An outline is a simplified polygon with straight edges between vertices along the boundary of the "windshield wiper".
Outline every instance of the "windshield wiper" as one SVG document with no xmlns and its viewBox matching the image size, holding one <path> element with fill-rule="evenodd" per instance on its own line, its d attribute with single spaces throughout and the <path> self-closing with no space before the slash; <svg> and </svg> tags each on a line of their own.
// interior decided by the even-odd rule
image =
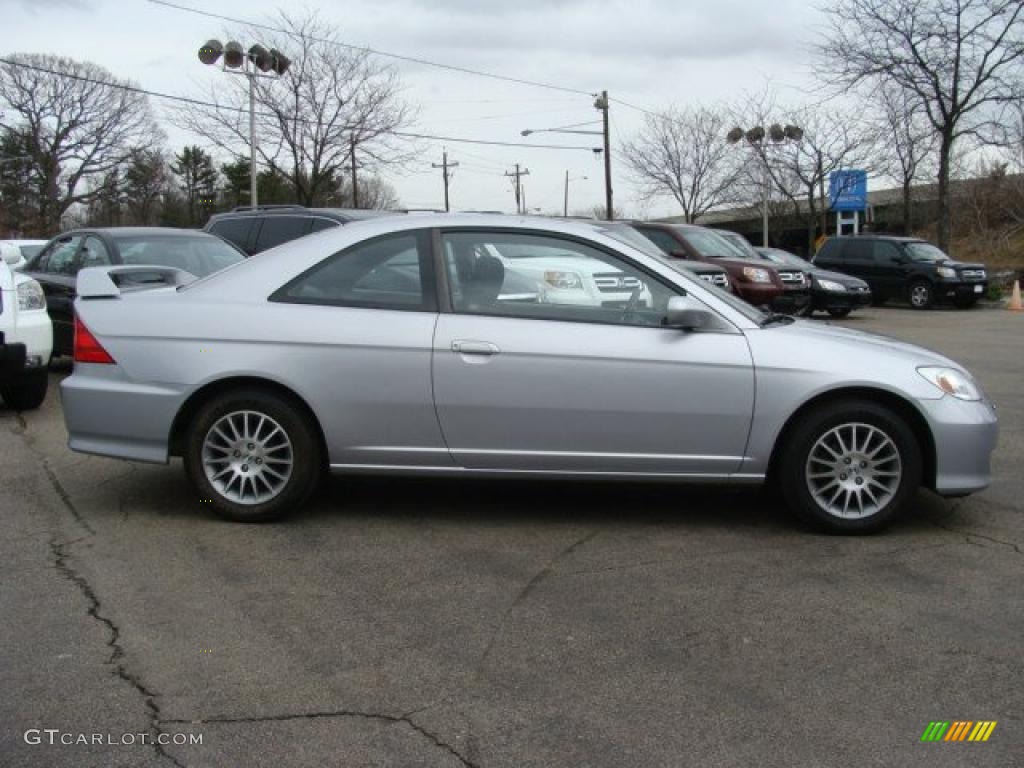
<svg viewBox="0 0 1024 768">
<path fill-rule="evenodd" d="M 762 328 L 775 324 L 785 324 L 787 325 L 794 322 L 794 318 L 788 315 L 776 313 L 773 313 L 766 316 L 758 325 Z"/>
</svg>

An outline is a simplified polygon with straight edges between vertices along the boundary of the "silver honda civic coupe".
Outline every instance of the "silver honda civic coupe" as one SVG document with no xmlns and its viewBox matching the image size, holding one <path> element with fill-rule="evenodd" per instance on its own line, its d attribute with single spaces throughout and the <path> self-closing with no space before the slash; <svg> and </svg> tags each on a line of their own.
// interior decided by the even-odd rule
<svg viewBox="0 0 1024 768">
<path fill-rule="evenodd" d="M 923 484 L 943 496 L 961 496 L 987 487 L 998 428 L 994 408 L 964 368 L 937 353 L 891 339 L 761 312 L 674 265 L 629 229 L 611 224 L 482 214 L 431 214 L 376 218 L 301 238 L 202 279 L 165 267 L 85 268 L 78 278 L 74 372 L 61 386 L 71 450 L 162 464 L 179 455 L 199 496 L 225 518 L 244 522 L 272 520 L 301 507 L 326 471 L 491 477 L 624 478 L 738 484 L 775 483 L 793 512 L 830 532 L 872 532 L 892 519 Z"/>
</svg>

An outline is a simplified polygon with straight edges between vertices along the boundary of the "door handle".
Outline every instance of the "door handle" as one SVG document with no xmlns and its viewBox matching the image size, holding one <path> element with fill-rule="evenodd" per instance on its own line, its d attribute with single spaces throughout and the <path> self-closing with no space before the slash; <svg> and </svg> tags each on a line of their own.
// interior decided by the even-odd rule
<svg viewBox="0 0 1024 768">
<path fill-rule="evenodd" d="M 488 342 L 460 340 L 456 340 L 451 343 L 451 351 L 465 355 L 473 355 L 490 356 L 498 354 L 500 350 L 495 344 Z"/>
</svg>

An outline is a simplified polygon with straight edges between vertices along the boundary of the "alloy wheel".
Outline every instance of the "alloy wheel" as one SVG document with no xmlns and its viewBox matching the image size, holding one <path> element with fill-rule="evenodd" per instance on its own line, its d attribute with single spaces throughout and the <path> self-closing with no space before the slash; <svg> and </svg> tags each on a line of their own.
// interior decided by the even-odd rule
<svg viewBox="0 0 1024 768">
<path fill-rule="evenodd" d="M 839 518 L 856 519 L 870 516 L 884 508 L 895 496 L 899 488 L 903 470 L 900 453 L 893 439 L 881 429 L 866 423 L 849 422 L 831 428 L 817 440 L 809 453 L 805 468 L 806 483 L 812 497 L 818 506 L 829 514 Z"/>
<path fill-rule="evenodd" d="M 286 488 L 294 468 L 294 454 L 291 440 L 279 423 L 269 416 L 258 411 L 244 410 L 231 412 L 218 419 L 207 432 L 202 447 L 202 465 L 207 478 L 215 490 L 225 498 L 238 504 L 249 505 L 263 504 L 275 498 Z"/>
</svg>

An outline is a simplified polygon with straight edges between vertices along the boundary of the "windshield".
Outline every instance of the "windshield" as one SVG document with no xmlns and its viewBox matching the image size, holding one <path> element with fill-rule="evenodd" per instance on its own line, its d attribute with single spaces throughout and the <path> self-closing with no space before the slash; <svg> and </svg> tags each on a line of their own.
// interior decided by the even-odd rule
<svg viewBox="0 0 1024 768">
<path fill-rule="evenodd" d="M 739 255 L 745 258 L 758 258 L 758 253 L 748 241 L 740 234 L 725 230 L 715 230 L 715 233 L 725 240 Z"/>
<path fill-rule="evenodd" d="M 646 237 L 628 225 L 603 224 L 594 227 L 597 232 L 629 246 L 641 252 L 664 261 L 664 253 Z"/>
<path fill-rule="evenodd" d="M 697 251 L 704 258 L 746 258 L 723 237 L 717 233 L 710 230 L 698 228 L 686 228 L 680 232 L 687 243 Z"/>
<path fill-rule="evenodd" d="M 923 242 L 912 242 L 905 245 L 913 262 L 940 262 L 949 260 L 950 257 L 937 247 L 929 243 Z"/>
<path fill-rule="evenodd" d="M 807 262 L 795 255 L 787 252 L 775 249 L 758 250 L 763 257 L 775 263 L 798 267 L 806 267 L 810 266 Z"/>
<path fill-rule="evenodd" d="M 116 238 L 122 261 L 125 265 L 150 265 L 170 267 L 184 270 L 198 277 L 204 277 L 228 266 L 245 260 L 245 256 L 219 238 L 207 235 L 185 236 L 146 236 L 125 236 Z"/>
</svg>

